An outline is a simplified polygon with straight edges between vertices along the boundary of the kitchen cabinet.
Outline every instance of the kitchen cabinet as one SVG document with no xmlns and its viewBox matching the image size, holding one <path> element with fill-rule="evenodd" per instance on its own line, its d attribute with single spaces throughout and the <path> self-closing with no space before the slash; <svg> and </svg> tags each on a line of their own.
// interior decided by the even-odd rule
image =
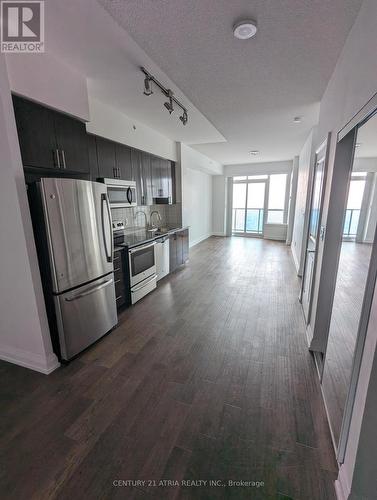
<svg viewBox="0 0 377 500">
<path fill-rule="evenodd" d="M 52 168 L 58 168 L 57 158 L 56 153 L 57 147 L 54 129 L 54 122 L 53 113 L 51 110 L 19 97 L 13 96 L 13 103 L 20 147 L 23 165 L 29 167 Z"/>
<path fill-rule="evenodd" d="M 189 229 L 185 229 L 179 232 L 181 240 L 182 240 L 182 263 L 188 262 L 187 261 L 189 257 Z"/>
<path fill-rule="evenodd" d="M 120 178 L 120 173 L 116 164 L 116 150 L 114 142 L 104 138 L 97 136 L 96 139 L 97 155 L 99 178 Z"/>
<path fill-rule="evenodd" d="M 170 272 L 174 272 L 178 267 L 187 262 L 189 255 L 189 229 L 184 229 L 173 233 L 170 236 L 169 242 L 170 258 Z"/>
<path fill-rule="evenodd" d="M 152 186 L 151 159 L 151 155 L 145 152 L 137 150 L 132 150 L 132 172 L 133 176 L 132 180 L 135 180 L 136 182 L 138 201 L 138 205 L 153 205 Z"/>
<path fill-rule="evenodd" d="M 131 161 L 132 167 L 130 180 L 136 181 L 136 187 L 137 205 L 145 205 L 145 199 L 143 189 L 143 183 L 141 163 L 141 152 L 135 149 L 131 149 Z"/>
<path fill-rule="evenodd" d="M 54 121 L 57 146 L 60 156 L 62 169 L 85 173 L 89 172 L 89 165 L 87 145 L 87 137 L 85 125 L 84 123 L 69 117 L 61 113 L 54 112 Z"/>
<path fill-rule="evenodd" d="M 116 167 L 118 168 L 120 179 L 127 180 L 127 181 L 134 180 L 132 171 L 133 167 L 131 159 L 131 148 L 123 144 L 115 143 Z"/>
<path fill-rule="evenodd" d="M 127 286 L 127 282 L 125 278 L 125 274 L 127 269 L 125 262 L 126 254 L 126 250 L 123 248 L 119 248 L 114 250 L 114 257 L 113 261 L 114 265 L 114 280 L 116 301 L 117 309 L 130 305 L 129 287 Z"/>
<path fill-rule="evenodd" d="M 85 124 L 78 120 L 25 99 L 17 96 L 12 96 L 21 154 L 24 167 L 67 170 L 78 173 L 89 173 L 89 165 Z"/>
<path fill-rule="evenodd" d="M 88 154 L 89 164 L 90 178 L 92 181 L 96 181 L 99 176 L 98 168 L 97 149 L 96 140 L 96 136 L 92 134 L 87 134 L 87 142 Z"/>
<path fill-rule="evenodd" d="M 141 180 L 143 189 L 144 203 L 146 205 L 153 205 L 152 184 L 152 178 L 151 159 L 151 155 L 145 152 L 141 152 Z"/>
<path fill-rule="evenodd" d="M 168 204 L 173 203 L 173 183 L 172 166 L 172 162 L 168 160 L 159 158 L 152 155 L 151 156 L 152 184 L 152 192 L 153 202 L 156 204 Z"/>
</svg>

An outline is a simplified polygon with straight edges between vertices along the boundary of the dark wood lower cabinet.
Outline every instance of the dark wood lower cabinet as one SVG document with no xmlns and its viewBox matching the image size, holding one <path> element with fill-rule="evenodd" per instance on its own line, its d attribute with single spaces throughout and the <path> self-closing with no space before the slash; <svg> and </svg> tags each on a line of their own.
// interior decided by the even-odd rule
<svg viewBox="0 0 377 500">
<path fill-rule="evenodd" d="M 127 266 L 125 261 L 126 251 L 123 247 L 120 249 L 115 249 L 114 254 L 114 281 L 115 285 L 116 305 L 118 309 L 129 306 L 130 304 L 129 287 L 127 283 L 126 275 L 127 271 Z"/>
<path fill-rule="evenodd" d="M 189 229 L 184 229 L 174 233 L 170 235 L 169 243 L 170 257 L 170 272 L 174 272 L 176 269 L 187 261 L 189 256 Z"/>
</svg>

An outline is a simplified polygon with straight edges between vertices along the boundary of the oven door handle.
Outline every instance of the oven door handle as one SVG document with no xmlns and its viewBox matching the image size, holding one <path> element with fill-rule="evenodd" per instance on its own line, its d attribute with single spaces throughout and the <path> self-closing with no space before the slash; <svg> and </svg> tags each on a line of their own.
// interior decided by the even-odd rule
<svg viewBox="0 0 377 500">
<path fill-rule="evenodd" d="M 147 245 L 138 246 L 132 249 L 129 249 L 129 253 L 131 254 L 136 252 L 142 250 L 153 247 L 155 246 L 155 242 L 153 242 Z"/>
<path fill-rule="evenodd" d="M 128 187 L 127 190 L 126 197 L 127 195 L 127 200 L 130 205 L 132 204 L 132 194 L 131 187 Z"/>
<path fill-rule="evenodd" d="M 140 286 L 136 288 L 132 288 L 131 291 L 132 293 L 141 290 L 146 286 L 151 283 L 156 279 L 156 275 L 152 275 L 154 276 L 149 280 L 144 283 Z"/>
</svg>

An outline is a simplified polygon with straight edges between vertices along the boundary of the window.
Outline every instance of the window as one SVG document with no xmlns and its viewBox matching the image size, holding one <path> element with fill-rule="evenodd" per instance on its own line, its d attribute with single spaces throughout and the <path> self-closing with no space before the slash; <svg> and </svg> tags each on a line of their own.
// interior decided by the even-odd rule
<svg viewBox="0 0 377 500">
<path fill-rule="evenodd" d="M 366 182 L 364 173 L 364 178 L 360 175 L 356 175 L 352 174 L 352 178 L 350 184 L 344 223 L 343 236 L 346 237 L 352 238 L 356 237 L 358 228 L 361 208 L 365 187 Z"/>
<path fill-rule="evenodd" d="M 286 196 L 287 174 L 275 174 L 270 176 L 269 188 L 268 205 L 268 211 L 267 222 L 280 224 L 284 223 L 285 202 Z"/>
</svg>

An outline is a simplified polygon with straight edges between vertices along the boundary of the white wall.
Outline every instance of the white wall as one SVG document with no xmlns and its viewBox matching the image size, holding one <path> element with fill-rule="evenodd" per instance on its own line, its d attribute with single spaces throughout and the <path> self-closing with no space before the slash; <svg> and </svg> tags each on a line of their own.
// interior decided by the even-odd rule
<svg viewBox="0 0 377 500">
<path fill-rule="evenodd" d="M 332 132 L 329 163 L 328 181 L 326 186 L 322 224 L 326 225 L 327 214 L 334 160 L 337 134 L 377 92 L 377 67 L 376 63 L 377 43 L 376 21 L 377 17 L 377 2 L 373 0 L 364 0 L 358 16 L 350 32 L 321 102 L 319 123 L 316 144 L 316 148 L 326 139 L 328 132 Z M 372 370 L 377 361 L 375 355 L 376 334 L 377 302 L 375 297 L 372 307 L 369 326 L 362 360 L 361 369 L 351 421 L 351 429 L 344 462 L 341 466 L 337 484 L 338 498 L 357 500 L 361 499 L 370 500 L 375 499 L 377 470 L 377 453 L 375 427 L 377 407 L 377 378 Z M 318 293 L 318 277 L 321 273 L 317 272 L 316 279 L 312 318 L 315 317 L 316 300 Z M 323 242 L 319 243 L 318 266 L 322 266 Z M 361 434 L 363 443 L 358 443 Z M 368 408 L 368 412 L 364 414 L 364 407 Z M 375 375 L 370 378 L 371 371 Z"/>
<path fill-rule="evenodd" d="M 214 235 L 219 236 L 226 236 L 226 230 L 227 194 L 227 178 L 224 176 L 220 176 L 216 175 L 212 177 L 212 230 Z"/>
<path fill-rule="evenodd" d="M 179 144 L 178 147 L 181 170 L 182 182 L 182 220 L 183 226 L 190 226 L 190 247 L 196 244 L 212 235 L 212 178 L 211 174 L 207 173 L 208 166 L 216 163 L 200 153 L 183 144 Z"/>
<path fill-rule="evenodd" d="M 304 259 L 305 253 L 305 238 L 307 227 L 306 215 L 308 211 L 309 191 L 309 181 L 313 158 L 313 140 L 314 132 L 312 129 L 299 155 L 298 168 L 297 189 L 296 194 L 295 213 L 291 247 L 293 258 L 296 268 L 297 274 L 301 277 L 303 270 Z"/>
<path fill-rule="evenodd" d="M 13 92 L 51 107 L 62 111 L 86 121 L 89 120 L 89 111 L 87 85 L 86 77 L 67 65 L 58 60 L 50 54 L 46 53 L 44 54 L 9 54 L 6 57 L 10 86 Z"/>
<path fill-rule="evenodd" d="M 0 53 L 0 225 L 0 247 L 1 251 L 0 268 L 0 358 L 48 374 L 59 365 L 56 356 L 53 354 L 44 304 L 25 186 L 8 80 L 4 56 Z"/>
<path fill-rule="evenodd" d="M 90 120 L 86 127 L 88 132 L 102 136 L 107 138 L 156 155 L 170 160 L 177 161 L 177 150 L 175 142 L 152 129 L 131 119 L 121 112 L 93 98 L 89 98 Z"/>
</svg>

